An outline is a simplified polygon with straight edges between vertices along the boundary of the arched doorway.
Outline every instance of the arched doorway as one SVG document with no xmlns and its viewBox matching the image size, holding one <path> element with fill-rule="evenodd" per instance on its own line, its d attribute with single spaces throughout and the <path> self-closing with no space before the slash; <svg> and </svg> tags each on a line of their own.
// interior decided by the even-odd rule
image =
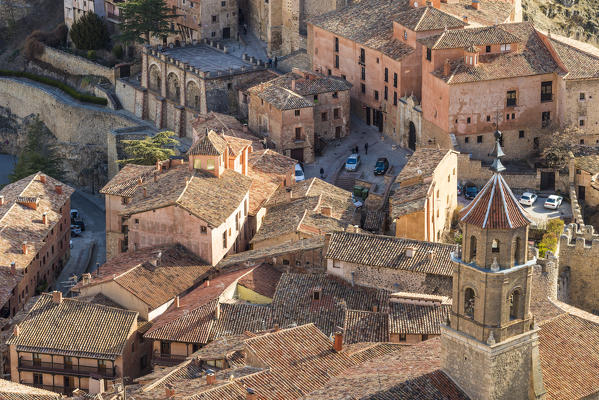
<svg viewBox="0 0 599 400">
<path fill-rule="evenodd" d="M 409 130 L 408 147 L 412 150 L 416 151 L 416 141 L 417 143 L 416 134 L 416 128 L 413 122 L 411 120 L 409 123 Z"/>
<path fill-rule="evenodd" d="M 180 99 L 180 92 L 179 79 L 175 73 L 172 72 L 168 75 L 167 80 L 166 97 L 171 100 L 179 103 Z"/>
<path fill-rule="evenodd" d="M 200 111 L 201 101 L 201 93 L 199 88 L 195 81 L 192 80 L 187 83 L 186 96 L 186 105 L 191 108 L 197 111 Z"/>
<path fill-rule="evenodd" d="M 161 91 L 161 84 L 160 71 L 159 67 L 155 64 L 150 65 L 149 74 L 149 89 L 160 93 Z"/>
</svg>

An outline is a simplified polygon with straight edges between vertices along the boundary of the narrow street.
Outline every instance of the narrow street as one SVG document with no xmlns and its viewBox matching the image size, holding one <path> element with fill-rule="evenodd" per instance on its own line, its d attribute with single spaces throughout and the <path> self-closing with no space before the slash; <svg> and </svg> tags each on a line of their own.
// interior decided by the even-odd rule
<svg viewBox="0 0 599 400">
<path fill-rule="evenodd" d="M 101 198 L 77 189 L 71 197 L 71 209 L 77 209 L 82 217 L 86 229 L 78 236 L 71 238 L 72 243 L 71 256 L 69 260 L 58 277 L 56 284 L 56 290 L 60 290 L 66 295 L 75 280 L 70 279 L 76 274 L 79 279 L 82 273 L 94 271 L 97 263 L 103 264 L 105 261 L 106 250 L 105 241 L 105 227 L 104 204 Z"/>
</svg>

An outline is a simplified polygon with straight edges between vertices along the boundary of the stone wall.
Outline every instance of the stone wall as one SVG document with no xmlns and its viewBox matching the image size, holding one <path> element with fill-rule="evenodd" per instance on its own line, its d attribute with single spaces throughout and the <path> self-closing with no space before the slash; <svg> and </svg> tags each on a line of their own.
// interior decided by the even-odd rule
<svg viewBox="0 0 599 400">
<path fill-rule="evenodd" d="M 123 114 L 101 107 L 78 103 L 59 90 L 51 88 L 26 80 L 0 78 L 0 106 L 17 119 L 22 119 L 32 115 L 38 115 L 55 137 L 59 156 L 63 159 L 63 166 L 66 171 L 65 181 L 79 185 L 90 185 L 95 189 L 106 182 L 107 177 L 106 162 L 107 132 L 119 128 L 138 125 L 138 121 Z M 6 140 L 16 145 L 6 149 L 16 155 L 24 142 L 23 138 L 15 138 L 13 134 L 8 134 Z M 88 169 L 99 171 L 95 176 Z"/>
<path fill-rule="evenodd" d="M 51 65 L 58 70 L 65 71 L 72 75 L 93 75 L 105 77 L 107 79 L 113 84 L 115 84 L 115 70 L 91 61 L 82 57 L 67 53 L 51 47 L 46 46 L 44 51 L 38 59 Z"/>
<path fill-rule="evenodd" d="M 581 224 L 570 224 L 564 229 L 564 233 L 560 236 L 559 251 L 559 270 L 560 276 L 567 276 L 569 273 L 568 291 L 569 295 L 566 301 L 569 304 L 595 314 L 599 314 L 599 292 L 597 288 L 599 285 L 599 235 L 594 232 L 593 226 Z"/>
</svg>

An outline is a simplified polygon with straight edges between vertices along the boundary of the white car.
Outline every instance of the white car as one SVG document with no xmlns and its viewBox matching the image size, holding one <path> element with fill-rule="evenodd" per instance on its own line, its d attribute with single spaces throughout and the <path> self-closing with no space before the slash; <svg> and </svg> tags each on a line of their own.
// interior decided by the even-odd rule
<svg viewBox="0 0 599 400">
<path fill-rule="evenodd" d="M 360 163 L 360 156 L 357 154 L 353 154 L 348 157 L 348 158 L 346 162 L 345 167 L 346 170 L 351 172 L 356 171 Z"/>
<path fill-rule="evenodd" d="M 534 204 L 537 199 L 537 195 L 533 193 L 528 192 L 524 192 L 526 193 L 523 193 L 519 200 L 520 204 L 531 206 Z"/>
<path fill-rule="evenodd" d="M 555 195 L 550 195 L 547 199 L 544 204 L 544 207 L 550 209 L 558 209 L 562 203 L 563 199 L 563 197 Z"/>
<path fill-rule="evenodd" d="M 295 167 L 295 182 L 299 182 L 305 180 L 305 176 L 301 166 L 300 164 L 296 164 Z"/>
</svg>

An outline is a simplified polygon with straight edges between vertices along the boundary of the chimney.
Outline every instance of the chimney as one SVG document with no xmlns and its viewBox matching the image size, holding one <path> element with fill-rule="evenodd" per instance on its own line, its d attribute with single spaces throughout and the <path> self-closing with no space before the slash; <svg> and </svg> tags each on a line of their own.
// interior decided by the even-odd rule
<svg viewBox="0 0 599 400">
<path fill-rule="evenodd" d="M 246 388 L 246 392 L 247 392 L 246 396 L 246 400 L 257 400 L 257 397 L 255 391 L 251 388 L 247 387 L 249 388 Z"/>
<path fill-rule="evenodd" d="M 63 299 L 62 296 L 62 292 L 58 291 L 53 291 L 52 294 L 52 299 L 53 303 L 57 304 L 61 304 Z"/>
<path fill-rule="evenodd" d="M 468 24 L 468 16 L 466 15 L 465 14 L 462 18 L 463 22 L 467 24 Z"/>
<path fill-rule="evenodd" d="M 46 182 L 46 176 L 43 174 L 42 173 L 39 177 L 40 182 L 43 184 L 47 183 Z"/>
<path fill-rule="evenodd" d="M 215 374 L 211 372 L 206 375 L 206 381 L 207 385 L 213 385 L 216 383 L 216 379 Z"/>
<path fill-rule="evenodd" d="M 480 9 L 480 1 L 478 0 L 472 0 L 472 1 L 471 5 L 473 9 L 478 10 Z"/>
<path fill-rule="evenodd" d="M 414 256 L 415 252 L 415 248 L 413 247 L 407 247 L 405 251 L 405 256 L 408 258 L 412 258 Z"/>
<path fill-rule="evenodd" d="M 333 347 L 336 352 L 338 352 L 342 351 L 343 345 L 343 336 L 342 332 L 338 331 L 334 333 L 334 342 Z"/>
<path fill-rule="evenodd" d="M 175 296 L 174 302 L 175 308 L 180 308 L 180 300 L 179 296 Z"/>
<path fill-rule="evenodd" d="M 434 260 L 434 251 L 430 250 L 427 255 L 427 260 L 431 262 Z"/>
<path fill-rule="evenodd" d="M 208 287 L 210 286 L 210 281 L 208 278 L 205 282 L 205 285 L 203 286 Z"/>
<path fill-rule="evenodd" d="M 27 246 L 27 242 L 25 240 L 22 244 L 22 253 L 26 255 L 28 252 Z"/>
<path fill-rule="evenodd" d="M 287 199 L 290 200 L 292 199 L 293 192 L 292 188 L 288 188 L 286 189 L 287 195 Z"/>
<path fill-rule="evenodd" d="M 291 90 L 294 91 L 296 90 L 296 79 L 293 79 L 291 83 Z"/>
<path fill-rule="evenodd" d="M 58 194 L 62 194 L 62 186 L 61 184 L 57 184 L 56 186 L 55 184 L 55 192 Z"/>
<path fill-rule="evenodd" d="M 331 213 L 332 211 L 330 206 L 322 206 L 321 209 L 321 214 L 328 217 L 331 217 Z"/>
<path fill-rule="evenodd" d="M 140 177 L 138 179 L 138 183 L 140 186 L 143 182 L 143 179 L 144 178 Z"/>
<path fill-rule="evenodd" d="M 11 275 L 15 275 L 16 273 L 16 264 L 13 260 L 13 262 L 11 262 Z"/>
<path fill-rule="evenodd" d="M 220 302 L 217 302 L 215 310 L 215 319 L 218 320 L 220 319 L 220 315 L 221 311 Z"/>
<path fill-rule="evenodd" d="M 146 198 L 147 196 L 147 190 L 145 186 L 143 189 L 143 197 Z"/>
<path fill-rule="evenodd" d="M 168 386 L 165 386 L 165 397 L 168 399 L 173 398 L 175 395 L 175 391 L 170 385 L 166 385 Z"/>
<path fill-rule="evenodd" d="M 157 174 L 154 174 L 153 179 L 154 177 L 154 182 L 157 182 Z"/>
<path fill-rule="evenodd" d="M 275 332 L 281 331 L 280 330 L 279 324 L 274 324 L 273 329 L 274 333 Z"/>
<path fill-rule="evenodd" d="M 5 197 L 2 195 L 0 195 L 0 206 L 4 205 L 5 203 Z"/>
<path fill-rule="evenodd" d="M 82 282 L 85 286 L 86 285 L 90 283 L 91 283 L 91 274 L 89 273 L 84 273 L 82 276 Z"/>
<path fill-rule="evenodd" d="M 47 223 L 47 214 L 45 211 L 42 216 L 42 222 L 45 226 Z"/>
<path fill-rule="evenodd" d="M 373 307 L 372 311 L 375 313 L 379 312 L 378 311 L 378 307 L 377 305 L 373 305 Z"/>
<path fill-rule="evenodd" d="M 249 131 L 248 125 L 246 124 L 245 123 L 242 127 L 242 131 L 245 133 L 248 133 Z"/>
<path fill-rule="evenodd" d="M 449 76 L 451 68 L 451 67 L 449 59 L 446 59 L 444 63 L 443 70 L 443 76 L 445 77 Z"/>
<path fill-rule="evenodd" d="M 14 336 L 19 336 L 20 332 L 20 327 L 17 325 L 15 325 L 13 329 L 13 332 Z"/>
</svg>

